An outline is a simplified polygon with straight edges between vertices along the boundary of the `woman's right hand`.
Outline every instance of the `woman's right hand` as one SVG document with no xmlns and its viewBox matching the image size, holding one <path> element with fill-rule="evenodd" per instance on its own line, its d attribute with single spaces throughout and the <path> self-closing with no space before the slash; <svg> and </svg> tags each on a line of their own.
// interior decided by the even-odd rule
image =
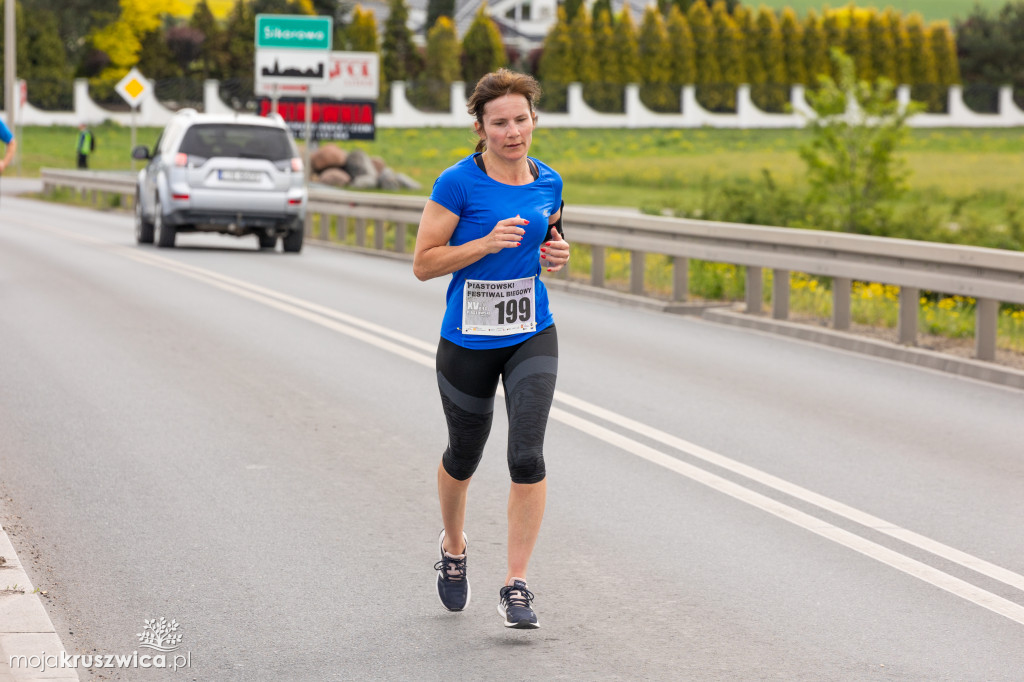
<svg viewBox="0 0 1024 682">
<path fill-rule="evenodd" d="M 529 224 L 529 221 L 518 216 L 499 221 L 488 235 L 482 238 L 487 253 L 496 253 L 505 248 L 519 247 L 525 230 L 518 226 Z"/>
</svg>

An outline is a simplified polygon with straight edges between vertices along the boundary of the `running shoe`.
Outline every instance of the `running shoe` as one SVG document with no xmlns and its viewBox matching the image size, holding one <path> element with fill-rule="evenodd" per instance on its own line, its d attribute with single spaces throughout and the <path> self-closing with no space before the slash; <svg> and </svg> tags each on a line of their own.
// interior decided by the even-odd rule
<svg viewBox="0 0 1024 682">
<path fill-rule="evenodd" d="M 466 608 L 470 600 L 470 587 L 467 576 L 467 565 L 466 554 L 452 555 L 444 550 L 443 543 L 445 536 L 445 532 L 443 528 L 439 536 L 440 560 L 433 566 L 437 572 L 437 592 L 443 606 L 450 611 L 461 611 Z M 463 532 L 463 536 L 466 546 L 464 552 L 468 550 L 468 539 Z"/>
<path fill-rule="evenodd" d="M 528 590 L 526 582 L 517 578 L 513 578 L 513 585 L 502 587 L 499 593 L 498 613 L 504 618 L 504 627 L 519 629 L 535 629 L 540 627 L 537 616 L 530 605 L 534 599 L 534 594 Z"/>
</svg>

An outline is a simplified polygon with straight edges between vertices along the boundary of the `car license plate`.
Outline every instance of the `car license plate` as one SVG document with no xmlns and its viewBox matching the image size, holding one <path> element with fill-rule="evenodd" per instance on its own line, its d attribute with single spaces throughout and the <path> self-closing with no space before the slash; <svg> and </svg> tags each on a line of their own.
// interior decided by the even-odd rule
<svg viewBox="0 0 1024 682">
<path fill-rule="evenodd" d="M 220 170 L 218 176 L 220 180 L 239 182 L 259 182 L 262 176 L 260 172 L 253 171 L 232 170 Z"/>
</svg>

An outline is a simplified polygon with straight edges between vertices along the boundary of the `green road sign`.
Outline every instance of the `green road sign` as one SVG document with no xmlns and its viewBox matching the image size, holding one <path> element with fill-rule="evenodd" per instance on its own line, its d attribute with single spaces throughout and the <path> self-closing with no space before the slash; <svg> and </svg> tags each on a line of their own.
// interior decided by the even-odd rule
<svg viewBox="0 0 1024 682">
<path fill-rule="evenodd" d="M 329 51 L 332 45 L 333 21 L 332 17 L 258 14 L 256 18 L 256 29 L 255 48 L 278 48 L 320 50 Z"/>
</svg>

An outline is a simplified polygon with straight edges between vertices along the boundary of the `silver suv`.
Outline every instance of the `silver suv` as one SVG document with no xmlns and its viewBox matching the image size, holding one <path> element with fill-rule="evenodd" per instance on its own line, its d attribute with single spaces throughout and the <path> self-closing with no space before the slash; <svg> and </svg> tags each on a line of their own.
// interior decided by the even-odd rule
<svg viewBox="0 0 1024 682">
<path fill-rule="evenodd" d="M 134 147 L 132 158 L 149 161 L 138 175 L 135 208 L 136 238 L 139 244 L 156 243 L 161 247 L 173 247 L 178 232 L 207 231 L 239 236 L 257 234 L 260 248 L 273 249 L 280 236 L 284 252 L 300 252 L 302 245 L 307 195 L 302 162 L 290 133 L 281 116 L 229 115 L 202 114 L 186 108 L 176 114 L 160 135 L 152 153 L 144 146 Z"/>
</svg>

